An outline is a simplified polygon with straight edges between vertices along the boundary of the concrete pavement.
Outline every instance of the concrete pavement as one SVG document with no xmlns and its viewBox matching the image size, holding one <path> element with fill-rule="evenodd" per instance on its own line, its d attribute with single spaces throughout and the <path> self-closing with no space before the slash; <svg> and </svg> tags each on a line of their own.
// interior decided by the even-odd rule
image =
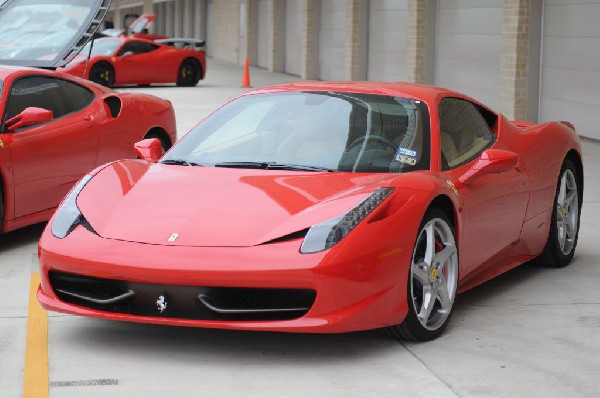
<svg viewBox="0 0 600 398">
<path fill-rule="evenodd" d="M 564 269 L 546 269 L 525 265 L 459 296 L 449 328 L 439 339 L 426 343 L 398 343 L 384 338 L 374 331 L 336 335 L 309 335 L 194 329 L 104 321 L 49 313 L 49 397 L 333 397 L 590 397 L 600 395 L 600 338 L 599 250 L 600 232 L 600 182 L 595 175 L 600 168 L 600 144 L 584 143 L 584 161 L 586 182 L 579 243 L 573 263 Z M 37 272 L 37 242 L 43 226 L 38 225 L 10 233 L 0 239 L 0 398 L 22 397 L 30 273 Z M 207 78 L 195 88 L 162 87 L 130 88 L 125 90 L 149 93 L 171 99 L 176 110 L 180 135 L 223 102 L 248 89 L 240 89 L 242 68 L 210 59 Z M 252 68 L 251 81 L 255 87 L 293 80 L 293 77 Z"/>
</svg>

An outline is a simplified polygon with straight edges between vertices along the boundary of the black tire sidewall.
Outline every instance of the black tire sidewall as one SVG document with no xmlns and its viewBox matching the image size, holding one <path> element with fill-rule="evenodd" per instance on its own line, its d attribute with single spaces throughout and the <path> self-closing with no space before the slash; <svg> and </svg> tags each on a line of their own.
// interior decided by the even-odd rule
<svg viewBox="0 0 600 398">
<path fill-rule="evenodd" d="M 182 86 L 192 87 L 196 85 L 201 78 L 202 70 L 201 66 L 199 62 L 192 58 L 186 58 L 182 63 L 179 68 L 178 72 L 177 85 Z M 189 66 L 193 67 L 195 74 L 194 79 L 189 81 L 181 77 L 181 73 L 184 68 L 189 65 Z"/>
</svg>

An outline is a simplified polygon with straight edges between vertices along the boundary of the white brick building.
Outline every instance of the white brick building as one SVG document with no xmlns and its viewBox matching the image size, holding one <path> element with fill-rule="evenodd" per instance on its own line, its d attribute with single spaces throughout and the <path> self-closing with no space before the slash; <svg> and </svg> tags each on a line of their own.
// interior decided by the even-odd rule
<svg viewBox="0 0 600 398">
<path fill-rule="evenodd" d="M 596 128 L 595 116 L 600 113 L 600 19 L 600 0 L 277 0 L 114 0 L 110 17 L 117 27 L 122 27 L 125 14 L 157 13 L 154 31 L 171 36 L 183 36 L 207 39 L 207 53 L 214 58 L 239 63 L 247 56 L 252 64 L 274 71 L 295 74 L 307 79 L 338 80 L 403 80 L 445 86 L 468 94 L 512 118 L 534 121 L 571 120 L 581 135 L 600 140 L 600 130 Z"/>
</svg>

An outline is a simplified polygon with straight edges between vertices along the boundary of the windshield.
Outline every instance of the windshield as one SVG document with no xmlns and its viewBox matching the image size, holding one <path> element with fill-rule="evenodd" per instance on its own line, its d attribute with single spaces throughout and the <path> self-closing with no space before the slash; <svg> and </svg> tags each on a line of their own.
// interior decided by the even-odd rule
<svg viewBox="0 0 600 398">
<path fill-rule="evenodd" d="M 351 172 L 400 172 L 421 169 L 429 169 L 429 117 L 426 105 L 418 100 L 388 96 L 354 93 L 330 92 L 293 92 L 285 93 L 251 95 L 237 99 L 218 110 L 189 133 L 163 158 L 163 162 L 174 164 L 179 161 L 195 164 L 229 167 L 244 167 L 285 168 L 268 166 L 294 165 L 309 168 Z"/>
<path fill-rule="evenodd" d="M 115 54 L 117 49 L 121 44 L 123 40 L 116 39 L 112 39 L 108 38 L 106 39 L 103 38 L 94 40 L 92 49 L 91 56 L 111 56 Z M 81 50 L 80 55 L 87 57 L 90 52 L 90 47 L 92 44 L 92 42 L 90 42 Z"/>
<path fill-rule="evenodd" d="M 80 38 L 86 30 L 91 19 L 96 15 L 101 0 L 13 0 L 2 5 L 2 11 L 0 15 L 0 58 L 4 63 L 28 66 L 53 66 L 66 56 L 71 56 L 71 48 L 76 48 Z"/>
</svg>

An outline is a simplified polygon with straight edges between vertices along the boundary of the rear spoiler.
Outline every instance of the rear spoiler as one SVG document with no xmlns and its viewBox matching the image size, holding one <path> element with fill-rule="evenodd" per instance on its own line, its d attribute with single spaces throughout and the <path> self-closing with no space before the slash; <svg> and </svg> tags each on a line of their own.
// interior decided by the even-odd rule
<svg viewBox="0 0 600 398">
<path fill-rule="evenodd" d="M 200 50 L 206 45 L 204 40 L 191 39 L 183 38 L 169 38 L 167 39 L 161 39 L 155 40 L 155 42 L 177 48 L 184 49 L 191 49 Z"/>
</svg>

